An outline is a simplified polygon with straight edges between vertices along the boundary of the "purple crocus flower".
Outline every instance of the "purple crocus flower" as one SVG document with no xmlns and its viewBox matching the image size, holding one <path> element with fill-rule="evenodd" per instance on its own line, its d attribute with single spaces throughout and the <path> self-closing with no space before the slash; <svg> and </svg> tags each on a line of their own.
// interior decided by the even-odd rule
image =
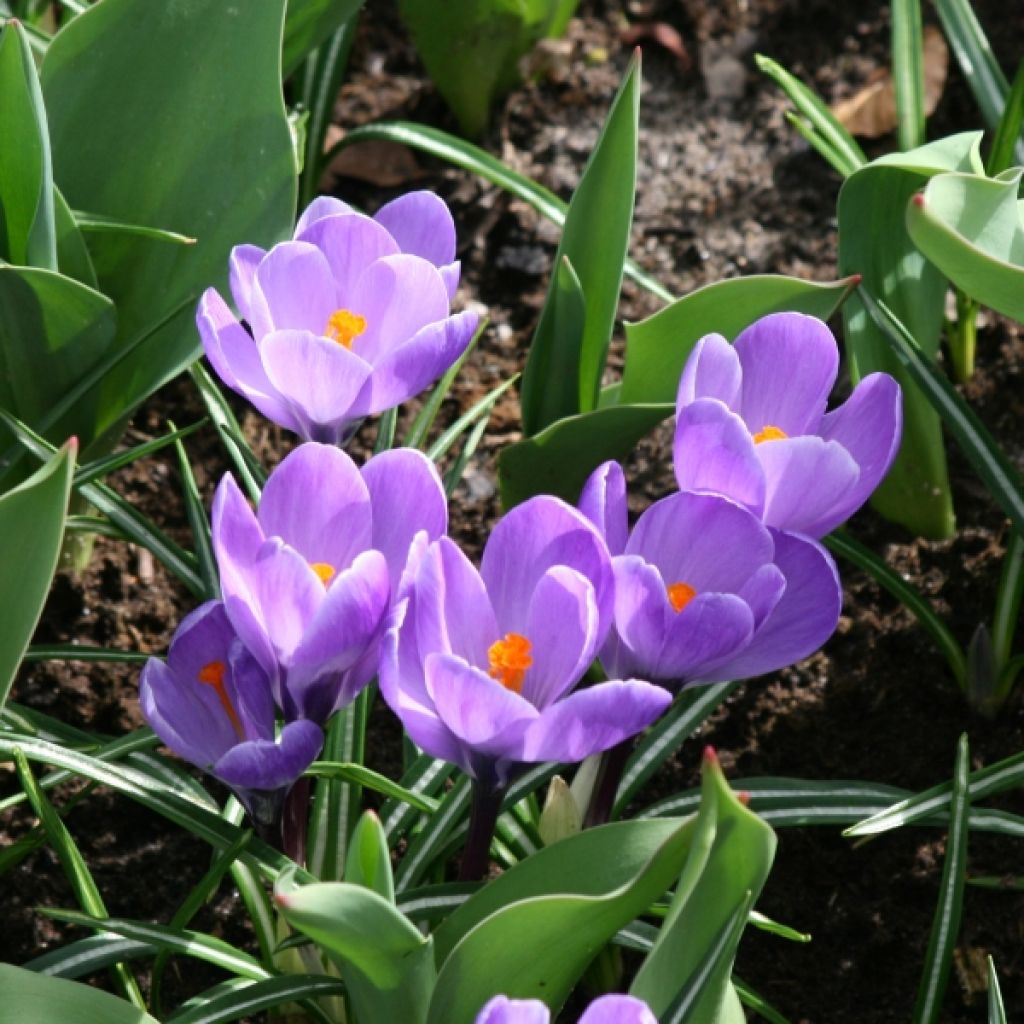
<svg viewBox="0 0 1024 1024">
<path fill-rule="evenodd" d="M 275 709 L 267 676 L 239 640 L 220 601 L 210 601 L 184 618 L 172 639 L 166 663 L 152 657 L 141 671 L 140 702 L 145 718 L 164 744 L 177 754 L 224 782 L 235 792 L 254 820 L 263 825 L 276 821 L 287 790 L 319 754 L 324 734 L 316 723 L 303 720 L 287 723 L 275 741 Z"/>
<path fill-rule="evenodd" d="M 723 681 L 760 675 L 800 660 L 821 646 L 836 628 L 841 606 L 841 591 L 836 567 L 827 552 L 815 541 L 765 527 L 747 508 L 717 494 L 679 492 L 654 503 L 640 516 L 631 534 L 628 529 L 625 483 L 620 465 L 611 461 L 598 468 L 585 485 L 579 507 L 605 535 L 612 553 L 616 587 L 614 627 L 601 652 L 601 662 L 611 675 L 636 675 L 673 688 L 691 683 Z"/>
<path fill-rule="evenodd" d="M 398 581 L 412 538 L 421 530 L 433 540 L 447 530 L 447 501 L 435 468 L 423 454 L 411 449 L 397 449 L 376 455 L 360 471 L 348 455 L 329 445 L 306 443 L 287 456 L 268 479 L 255 515 L 229 473 L 219 485 L 213 504 L 212 533 L 226 611 L 241 638 L 271 679 L 273 692 L 287 719 L 308 718 L 320 723 L 351 700 L 376 672 L 380 637 L 383 631 L 392 585 Z"/>
<path fill-rule="evenodd" d="M 613 746 L 651 724 L 671 701 L 666 690 L 635 680 L 605 682 L 570 693 L 590 666 L 610 626 L 614 603 L 610 557 L 601 536 L 581 514 L 556 498 L 541 495 L 511 510 L 495 527 L 486 545 L 479 573 L 449 538 L 421 544 L 412 554 L 382 654 L 380 674 L 381 691 L 412 739 L 428 753 L 455 763 L 485 787 L 503 788 L 521 763 L 547 761 L 575 762 Z"/>
<path fill-rule="evenodd" d="M 819 538 L 839 526 L 866 501 L 890 468 L 900 445 L 902 414 L 899 386 L 891 376 L 879 372 L 863 378 L 844 405 L 828 413 L 825 406 L 837 375 L 839 356 L 835 340 L 824 322 L 798 313 L 777 313 L 762 318 L 741 333 L 732 346 L 717 333 L 699 340 L 683 371 L 678 392 L 674 455 L 676 476 L 681 490 L 716 492 L 742 503 L 771 527 Z"/>
<path fill-rule="evenodd" d="M 578 1024 L 657 1024 L 657 1019 L 644 1001 L 628 995 L 611 994 L 600 997 L 591 1003 L 579 1019 Z M 544 1003 L 533 999 L 520 1000 L 498 995 L 488 1001 L 475 1019 L 475 1024 L 550 1024 L 550 1012 Z"/>
<path fill-rule="evenodd" d="M 236 319 L 216 289 L 208 289 L 202 297 L 196 319 L 207 355 L 222 381 L 253 403 L 267 417 L 306 439 L 338 444 L 349 438 L 361 418 L 398 405 L 436 380 L 464 352 L 477 327 L 476 313 L 448 314 L 459 272 L 452 219 L 442 200 L 420 191 L 387 204 L 374 219 L 355 212 L 336 200 L 316 200 L 300 219 L 295 238 L 266 251 L 251 245 L 235 247 L 230 258 L 230 284 L 234 302 L 248 330 Z"/>
</svg>

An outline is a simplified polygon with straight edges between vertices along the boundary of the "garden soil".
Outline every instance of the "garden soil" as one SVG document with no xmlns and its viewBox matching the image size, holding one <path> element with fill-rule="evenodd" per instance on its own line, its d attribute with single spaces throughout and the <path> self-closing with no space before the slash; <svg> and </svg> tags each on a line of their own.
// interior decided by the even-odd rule
<svg viewBox="0 0 1024 1024">
<path fill-rule="evenodd" d="M 777 272 L 826 282 L 836 276 L 835 201 L 840 181 L 786 123 L 784 97 L 753 68 L 755 51 L 777 58 L 831 101 L 853 95 L 885 66 L 889 9 L 877 3 L 836 4 L 828 0 L 639 0 L 626 4 L 584 0 L 565 43 L 546 47 L 533 64 L 538 76 L 497 106 L 484 146 L 565 198 L 570 196 L 635 44 L 644 51 L 639 182 L 631 253 L 640 265 L 678 295 L 725 277 Z M 841 564 L 846 599 L 838 631 L 822 652 L 790 670 L 745 684 L 679 752 L 641 796 L 638 806 L 696 784 L 702 747 L 714 745 L 729 776 L 865 780 L 919 790 L 951 778 L 959 734 L 967 732 L 974 768 L 1024 750 L 1024 704 L 1015 696 L 995 721 L 972 713 L 928 638 L 910 615 L 860 571 Z M 812 938 L 801 944 L 749 928 L 737 959 L 736 974 L 794 1024 L 878 1024 L 910 1020 L 939 888 L 945 849 L 944 829 L 914 827 L 856 843 L 833 826 L 780 829 L 777 859 L 758 909 Z M 435 188 L 455 210 L 464 270 L 459 302 L 486 310 L 490 326 L 441 409 L 445 423 L 521 368 L 550 272 L 558 232 L 524 203 L 473 177 L 393 146 L 351 149 L 324 184 L 369 211 L 408 188 Z M 110 914 L 166 923 L 209 865 L 210 849 L 144 809 L 100 789 L 87 793 L 81 785 L 60 790 L 59 803 L 78 798 L 65 819 L 95 875 Z M 928 597 L 963 643 L 990 614 L 1008 529 L 960 453 L 950 455 L 960 532 L 951 542 L 920 542 L 864 509 L 850 529 Z M 59 574 L 36 638 L 161 653 L 192 600 L 144 551 L 100 538 L 86 572 Z M 341 131 L 379 119 L 406 119 L 455 128 L 399 27 L 393 3 L 373 0 L 359 32 L 335 117 Z M 985 1021 L 984 958 L 994 956 L 1011 1020 L 1024 1018 L 1024 895 L 1011 889 L 969 888 L 942 1020 Z M 114 736 L 140 724 L 136 667 L 46 662 L 23 669 L 13 699 L 84 729 Z M 35 908 L 75 905 L 52 851 L 41 844 L 0 879 L 0 959 L 20 963 L 82 933 L 51 921 Z M 1019 328 L 983 313 L 976 375 L 964 394 L 1019 467 L 1024 465 L 1024 336 Z M 475 553 L 498 513 L 495 455 L 519 436 L 515 391 L 500 402 L 452 503 L 452 533 Z M 191 542 L 173 457 L 156 457 L 117 473 L 111 483 L 184 545 Z M 170 384 L 137 414 L 125 442 L 134 444 L 203 415 L 188 379 Z M 641 445 L 629 463 L 635 512 L 671 488 L 671 436 L 667 426 Z M 988 1 L 975 5 L 1006 69 L 1011 72 L 1024 44 L 1024 8 Z M 969 841 L 969 876 L 1012 876 L 1021 872 L 1020 843 L 1010 838 L 976 833 Z M 225 884 L 193 925 L 245 946 L 253 941 L 237 897 Z M 972 103 L 954 65 L 929 128 L 932 137 L 977 126 Z M 205 499 L 227 467 L 213 434 L 205 428 L 186 442 Z M 281 458 L 293 441 L 237 403 L 250 439 L 269 464 Z M 174 960 L 165 986 L 173 1003 L 219 979 L 196 961 Z M 370 738 L 370 763 L 394 771 L 397 730 L 385 711 L 376 711 Z M 625 321 L 648 316 L 660 303 L 627 281 L 620 312 Z M 35 820 L 19 811 L 0 819 L 0 845 L 30 835 Z M 1022 814 L 1024 798 L 1010 794 L 996 804 Z M 869 146 L 876 155 L 895 145 L 885 136 Z M 356 438 L 356 449 L 372 444 L 372 428 Z M 17 789 L 13 775 L 0 766 L 8 791 Z M 611 360 L 621 366 L 621 336 Z"/>
</svg>

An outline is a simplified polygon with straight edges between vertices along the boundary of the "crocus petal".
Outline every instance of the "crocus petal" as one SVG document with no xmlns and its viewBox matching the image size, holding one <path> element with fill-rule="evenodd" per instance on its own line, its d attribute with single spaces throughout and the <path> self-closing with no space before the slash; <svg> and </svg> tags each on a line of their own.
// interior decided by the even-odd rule
<svg viewBox="0 0 1024 1024">
<path fill-rule="evenodd" d="M 677 414 L 693 401 L 704 398 L 717 399 L 732 409 L 739 399 L 742 380 L 742 373 L 739 358 L 733 348 L 721 334 L 709 334 L 699 340 L 688 358 L 681 376 L 677 393 L 676 406 Z"/>
<path fill-rule="evenodd" d="M 319 196 L 308 205 L 299 218 L 295 228 L 294 236 L 297 240 L 309 226 L 320 219 L 331 216 L 353 212 L 351 207 L 340 199 L 330 196 Z"/>
<path fill-rule="evenodd" d="M 298 430 L 298 422 L 288 403 L 281 398 L 267 376 L 255 342 L 236 320 L 216 290 L 211 288 L 206 291 L 201 299 L 197 315 L 197 324 L 206 354 L 215 371 L 224 383 L 247 399 L 265 416 L 289 430 Z"/>
<path fill-rule="evenodd" d="M 381 207 L 374 216 L 374 220 L 385 227 L 403 251 L 424 258 L 439 268 L 454 261 L 456 247 L 456 237 L 454 221 L 446 203 L 432 192 L 421 190 L 404 194 Z"/>
<path fill-rule="evenodd" d="M 785 593 L 755 635 L 749 646 L 736 657 L 702 676 L 702 681 L 710 682 L 754 677 L 798 661 L 817 650 L 831 635 L 837 624 L 841 608 L 842 592 L 836 567 L 828 553 L 814 541 L 773 530 L 776 564 L 786 577 Z"/>
<path fill-rule="evenodd" d="M 327 260 L 316 247 L 302 242 L 285 242 L 274 246 L 258 266 L 253 282 L 250 301 L 250 326 L 257 341 L 274 330 L 304 330 L 322 336 L 330 317 L 337 307 L 335 299 L 335 284 Z"/>
<path fill-rule="evenodd" d="M 754 630 L 758 629 L 764 620 L 777 605 L 786 588 L 786 577 L 774 563 L 759 568 L 739 590 L 737 594 L 749 608 L 753 616 Z"/>
<path fill-rule="evenodd" d="M 275 708 L 270 678 L 258 661 L 237 638 L 231 648 L 228 659 L 230 684 L 233 688 L 234 705 L 247 739 L 274 739 Z"/>
<path fill-rule="evenodd" d="M 632 996 L 616 994 L 609 994 L 601 997 L 592 1002 L 579 1020 L 578 1024 L 658 1024 L 657 1019 L 645 1002 Z"/>
<path fill-rule="evenodd" d="M 448 264 L 439 267 L 438 269 L 445 286 L 450 301 L 454 300 L 457 291 L 461 273 L 461 261 L 456 260 Z"/>
<path fill-rule="evenodd" d="M 354 285 L 353 311 L 366 319 L 366 330 L 353 341 L 353 350 L 369 363 L 376 365 L 388 354 L 406 343 L 424 327 L 445 320 L 449 311 L 449 301 L 444 284 L 437 269 L 427 261 L 416 256 L 401 254 L 379 259 L 367 266 Z"/>
<path fill-rule="evenodd" d="M 348 567 L 359 553 L 372 546 L 372 515 L 370 494 L 363 477 L 351 458 L 334 446 L 308 442 L 292 451 L 271 474 L 263 490 L 257 516 L 265 536 L 277 536 L 293 548 L 310 564 L 321 563 L 330 566 L 337 573 Z"/>
<path fill-rule="evenodd" d="M 367 216 L 349 211 L 343 214 L 319 218 L 304 229 L 298 238 L 315 246 L 324 254 L 335 284 L 333 309 L 346 308 L 355 314 L 365 315 L 365 297 L 358 285 L 361 275 L 376 260 L 399 253 L 399 247 L 387 231 Z"/>
<path fill-rule="evenodd" d="M 372 368 L 357 355 L 340 344 L 304 331 L 280 331 L 269 335 L 262 341 L 261 352 L 267 374 L 274 386 L 310 426 L 301 432 L 310 440 L 336 441 L 341 427 L 349 420 L 358 418 L 366 413 L 357 400 Z"/>
<path fill-rule="evenodd" d="M 480 571 L 502 632 L 527 633 L 529 608 L 534 588 L 547 570 L 554 565 L 564 565 L 581 573 L 593 583 L 603 633 L 610 627 L 614 602 L 612 569 L 607 547 L 599 533 L 586 517 L 559 499 L 541 494 L 513 508 L 496 524 L 485 546 Z"/>
<path fill-rule="evenodd" d="M 753 435 L 773 425 L 791 437 L 815 431 L 824 413 L 828 396 L 837 376 L 839 355 L 836 341 L 826 325 L 817 318 L 798 313 L 786 312 L 763 317 L 742 332 L 736 339 L 734 347 L 743 369 L 742 388 L 739 412 Z"/>
<path fill-rule="evenodd" d="M 754 618 L 750 609 L 741 598 L 733 594 L 707 593 L 698 595 L 677 615 L 672 615 L 668 620 L 663 642 L 649 670 L 642 674 L 655 681 L 677 683 L 700 677 L 706 667 L 721 663 L 722 659 L 746 647 L 751 641 L 754 629 Z"/>
<path fill-rule="evenodd" d="M 615 584 L 614 609 L 614 626 L 601 653 L 601 662 L 606 672 L 617 677 L 632 674 L 648 675 L 663 644 L 669 615 L 671 611 L 667 598 L 665 584 L 657 569 L 636 555 L 622 555 L 613 560 Z"/>
<path fill-rule="evenodd" d="M 846 520 L 863 504 L 888 472 L 900 446 L 902 422 L 902 405 L 900 387 L 888 374 L 876 373 L 863 378 L 844 405 L 824 416 L 818 433 L 824 440 L 837 442 L 849 453 L 858 465 L 860 472 L 857 482 L 832 511 L 836 526 Z M 822 532 L 830 532 L 833 526 Z"/>
<path fill-rule="evenodd" d="M 504 995 L 499 995 L 492 998 L 476 1016 L 474 1024 L 550 1024 L 550 1013 L 546 1005 L 538 1000 L 512 1000 Z"/>
<path fill-rule="evenodd" d="M 669 706 L 673 698 L 667 690 L 638 680 L 604 682 L 576 692 L 548 707 L 526 733 L 521 760 L 530 762 L 543 761 L 577 762 L 592 754 L 602 752 L 635 735 L 655 721 Z"/>
<path fill-rule="evenodd" d="M 702 398 L 694 401 L 680 410 L 677 419 L 674 441 L 674 469 L 679 488 L 684 491 L 707 491 L 724 495 L 744 505 L 757 515 L 762 512 L 765 496 L 765 477 L 753 440 L 742 419 L 718 399 Z"/>
<path fill-rule="evenodd" d="M 372 534 L 370 546 L 382 553 L 387 561 L 393 595 L 397 593 L 400 577 L 405 567 L 413 537 L 422 530 L 431 542 L 446 534 L 448 521 L 447 498 L 435 464 L 421 452 L 410 448 L 400 448 L 380 453 L 370 459 L 360 471 L 369 493 L 372 511 Z"/>
<path fill-rule="evenodd" d="M 803 436 L 764 442 L 758 454 L 765 472 L 767 489 L 763 520 L 769 526 L 814 537 L 821 537 L 839 522 L 836 511 L 858 483 L 859 472 L 856 462 L 840 444 L 813 436 Z"/>
<path fill-rule="evenodd" d="M 419 393 L 450 368 L 467 348 L 478 326 L 478 315 L 471 312 L 463 312 L 421 328 L 410 340 L 382 356 L 375 366 L 370 381 L 370 394 L 366 408 L 370 415 L 392 407 Z"/>
<path fill-rule="evenodd" d="M 427 687 L 432 697 L 439 718 L 465 745 L 478 755 L 495 759 L 507 758 L 518 759 L 522 749 L 522 739 L 528 728 L 538 717 L 538 712 L 530 703 L 481 671 L 452 655 L 434 653 L 427 656 L 424 663 Z"/>
<path fill-rule="evenodd" d="M 262 791 L 273 791 L 292 784 L 316 758 L 323 744 L 323 733 L 319 726 L 310 721 L 298 720 L 285 725 L 278 740 L 257 740 L 236 744 L 213 766 L 213 774 L 233 788 Z"/>
<path fill-rule="evenodd" d="M 534 592 L 529 611 L 526 635 L 531 644 L 532 665 L 524 675 L 522 695 L 541 711 L 577 683 L 594 659 L 600 637 L 600 626 L 593 586 L 582 574 L 563 566 L 555 566 L 542 577 Z"/>
<path fill-rule="evenodd" d="M 681 492 L 660 500 L 648 508 L 637 521 L 626 547 L 626 554 L 638 554 L 657 567 L 666 586 L 682 582 L 701 592 L 736 593 L 761 565 L 771 562 L 773 547 L 769 532 L 747 509 L 718 495 Z"/>
<path fill-rule="evenodd" d="M 266 250 L 254 245 L 245 244 L 233 247 L 229 257 L 229 285 L 234 302 L 242 317 L 248 321 L 251 314 L 251 294 L 253 282 L 258 265 L 266 255 Z"/>
<path fill-rule="evenodd" d="M 624 551 L 628 535 L 628 511 L 625 478 L 621 465 L 613 461 L 608 461 L 599 466 L 590 476 L 584 485 L 578 505 L 579 510 L 589 519 L 603 536 L 611 555 L 619 555 Z"/>
</svg>

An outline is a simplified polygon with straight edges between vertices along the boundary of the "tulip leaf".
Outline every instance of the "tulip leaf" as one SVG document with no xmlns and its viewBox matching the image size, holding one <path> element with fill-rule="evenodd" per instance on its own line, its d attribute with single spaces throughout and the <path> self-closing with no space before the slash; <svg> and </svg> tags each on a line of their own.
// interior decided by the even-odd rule
<svg viewBox="0 0 1024 1024">
<path fill-rule="evenodd" d="M 729 999 L 728 984 L 738 942 L 750 908 L 766 881 L 775 852 L 776 840 L 772 829 L 740 801 L 726 782 L 716 757 L 705 755 L 698 833 L 657 940 L 636 976 L 629 992 L 646 1001 L 660 1020 L 694 978 L 701 978 L 685 1015 L 668 1017 L 694 1024 L 714 1024 Z M 716 958 L 705 963 L 705 957 L 718 946 Z M 732 918 L 740 913 L 738 928 Z"/>
<path fill-rule="evenodd" d="M 49 118 L 54 177 L 70 207 L 125 224 L 175 231 L 199 241 L 185 247 L 126 231 L 91 233 L 89 245 L 100 287 L 117 305 L 118 333 L 111 346 L 117 350 L 170 317 L 97 384 L 98 400 L 88 430 L 81 431 L 84 451 L 106 432 L 109 446 L 126 414 L 195 358 L 199 347 L 193 319 L 194 303 L 207 285 L 226 285 L 228 252 L 236 242 L 270 245 L 291 229 L 296 187 L 292 142 L 280 88 L 281 40 L 285 0 L 242 5 L 203 0 L 157 5 L 143 19 L 134 0 L 105 0 L 76 17 L 52 40 L 40 74 Z M 53 404 L 64 392 L 54 387 Z"/>
<path fill-rule="evenodd" d="M 392 1020 L 418 1024 L 426 1019 L 426 1008 L 435 978 L 433 944 L 390 901 L 363 885 L 333 882 L 296 886 L 292 872 L 282 874 L 275 888 L 275 901 L 287 923 L 311 938 L 339 966 L 358 1020 Z"/>
<path fill-rule="evenodd" d="M 58 560 L 75 459 L 75 446 L 69 443 L 24 483 L 0 497 L 0 560 L 4 564 L 0 577 L 0 660 L 0 708 L 5 702 L 15 675 L 39 618 Z"/>
<path fill-rule="evenodd" d="M 866 289 L 879 298 L 907 325 L 929 359 L 934 359 L 940 343 L 947 286 L 945 279 L 918 251 L 905 226 L 906 203 L 933 175 L 960 170 L 981 173 L 980 132 L 958 134 L 907 152 L 884 155 L 851 175 L 841 189 L 838 205 L 840 272 L 861 275 Z M 875 371 L 892 373 L 903 389 L 903 437 L 901 449 L 892 469 L 871 500 L 881 514 L 920 535 L 935 538 L 950 536 L 955 525 L 940 420 L 893 354 L 857 298 L 844 305 L 844 334 L 848 361 L 854 382 Z"/>
<path fill-rule="evenodd" d="M 350 839 L 344 874 L 345 880 L 352 884 L 361 885 L 372 890 L 392 904 L 395 899 L 394 883 L 386 834 L 377 815 L 368 809 L 359 820 Z"/>
<path fill-rule="evenodd" d="M 981 303 L 1017 320 L 1024 320 L 1024 205 L 1017 199 L 1022 169 L 1016 168 L 993 179 L 960 173 L 938 175 L 929 181 L 922 195 L 911 200 L 906 209 L 907 230 L 919 250 L 958 288 Z"/>
<path fill-rule="evenodd" d="M 622 928 L 642 912 L 675 881 L 691 849 L 697 818 L 681 820 L 630 821 L 593 828 L 544 848 L 481 889 L 449 917 L 435 933 L 440 970 L 430 1007 L 429 1024 L 471 1024 L 480 1008 L 494 995 L 502 992 L 513 998 L 539 998 L 556 1011 L 593 957 Z"/>
<path fill-rule="evenodd" d="M 77 1024 L 159 1024 L 154 1018 L 144 1011 L 110 994 L 87 985 L 39 974 L 8 964 L 0 964 L 0 988 L 3 992 L 3 1000 L 0 1004 L 0 1024 L 13 1024 L 30 1021 L 34 1024 L 64 1024 L 72 1020 Z"/>
<path fill-rule="evenodd" d="M 502 502 L 506 510 L 536 494 L 553 494 L 575 504 L 589 474 L 601 463 L 609 459 L 622 459 L 631 451 L 635 444 L 659 423 L 674 413 L 674 404 L 665 403 L 609 406 L 558 420 L 537 434 L 504 448 L 499 455 L 499 472 Z"/>
<path fill-rule="evenodd" d="M 16 264 L 56 270 L 57 264 L 51 160 L 46 116 L 32 52 L 24 26 L 12 19 L 0 31 L 0 122 L 4 127 L 3 144 L 0 148 L 0 260 Z"/>
<path fill-rule="evenodd" d="M 290 75 L 307 56 L 318 47 L 343 24 L 357 14 L 363 0 L 288 0 L 284 30 L 282 64 L 283 77 Z"/>
<path fill-rule="evenodd" d="M 796 311 L 828 319 L 849 295 L 857 282 L 848 278 L 827 285 L 779 275 L 756 275 L 707 285 L 677 300 L 643 321 L 626 325 L 627 348 L 619 401 L 623 404 L 675 402 L 679 379 L 688 356 L 699 339 L 709 333 L 719 333 L 731 339 L 760 317 L 779 311 Z"/>
<path fill-rule="evenodd" d="M 70 277 L 95 290 L 98 284 L 94 267 L 80 227 L 73 212 L 67 204 L 59 190 L 54 186 L 54 201 L 55 223 L 58 268 L 61 274 Z"/>
<path fill-rule="evenodd" d="M 616 312 L 627 253 L 635 194 L 640 83 L 639 55 L 631 62 L 596 145 L 569 204 L 548 295 L 529 352 L 522 383 L 522 411 L 524 435 L 531 437 L 553 422 L 551 417 L 596 409 Z M 546 404 L 545 394 L 557 381 L 551 377 L 572 364 L 578 377 L 578 393 L 575 403 L 560 400 L 553 409 Z M 563 259 L 568 258 L 577 281 L 565 277 Z M 580 299 L 584 300 L 582 333 L 577 335 Z"/>
</svg>

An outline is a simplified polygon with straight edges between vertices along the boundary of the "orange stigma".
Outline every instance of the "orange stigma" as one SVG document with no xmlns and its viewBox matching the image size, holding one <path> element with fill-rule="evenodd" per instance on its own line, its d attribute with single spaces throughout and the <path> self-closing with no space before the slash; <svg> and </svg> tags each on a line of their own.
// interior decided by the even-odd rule
<svg viewBox="0 0 1024 1024">
<path fill-rule="evenodd" d="M 489 675 L 506 688 L 518 694 L 522 692 L 523 680 L 526 672 L 534 662 L 530 655 L 531 643 L 526 637 L 515 633 L 507 633 L 505 637 L 492 644 L 488 649 Z"/>
<path fill-rule="evenodd" d="M 762 430 L 753 435 L 753 440 L 755 444 L 760 444 L 765 442 L 788 438 L 788 435 L 782 430 L 775 426 L 766 424 Z"/>
<path fill-rule="evenodd" d="M 367 325 L 366 318 L 347 309 L 341 308 L 334 311 L 328 319 L 324 333 L 326 337 L 340 344 L 347 349 L 351 350 L 354 339 L 361 335 L 365 332 Z"/>
<path fill-rule="evenodd" d="M 319 578 L 325 587 L 329 584 L 336 572 L 335 568 L 328 563 L 318 562 L 313 563 L 309 563 L 309 566 Z"/>
<path fill-rule="evenodd" d="M 227 692 L 224 682 L 226 667 L 224 661 L 216 660 L 203 665 L 198 674 L 199 682 L 211 686 L 216 693 L 239 739 L 244 740 L 244 728 Z"/>
<path fill-rule="evenodd" d="M 677 582 L 666 586 L 667 594 L 674 611 L 678 613 L 684 609 L 696 595 L 697 591 L 691 586 L 684 582 Z"/>
</svg>

